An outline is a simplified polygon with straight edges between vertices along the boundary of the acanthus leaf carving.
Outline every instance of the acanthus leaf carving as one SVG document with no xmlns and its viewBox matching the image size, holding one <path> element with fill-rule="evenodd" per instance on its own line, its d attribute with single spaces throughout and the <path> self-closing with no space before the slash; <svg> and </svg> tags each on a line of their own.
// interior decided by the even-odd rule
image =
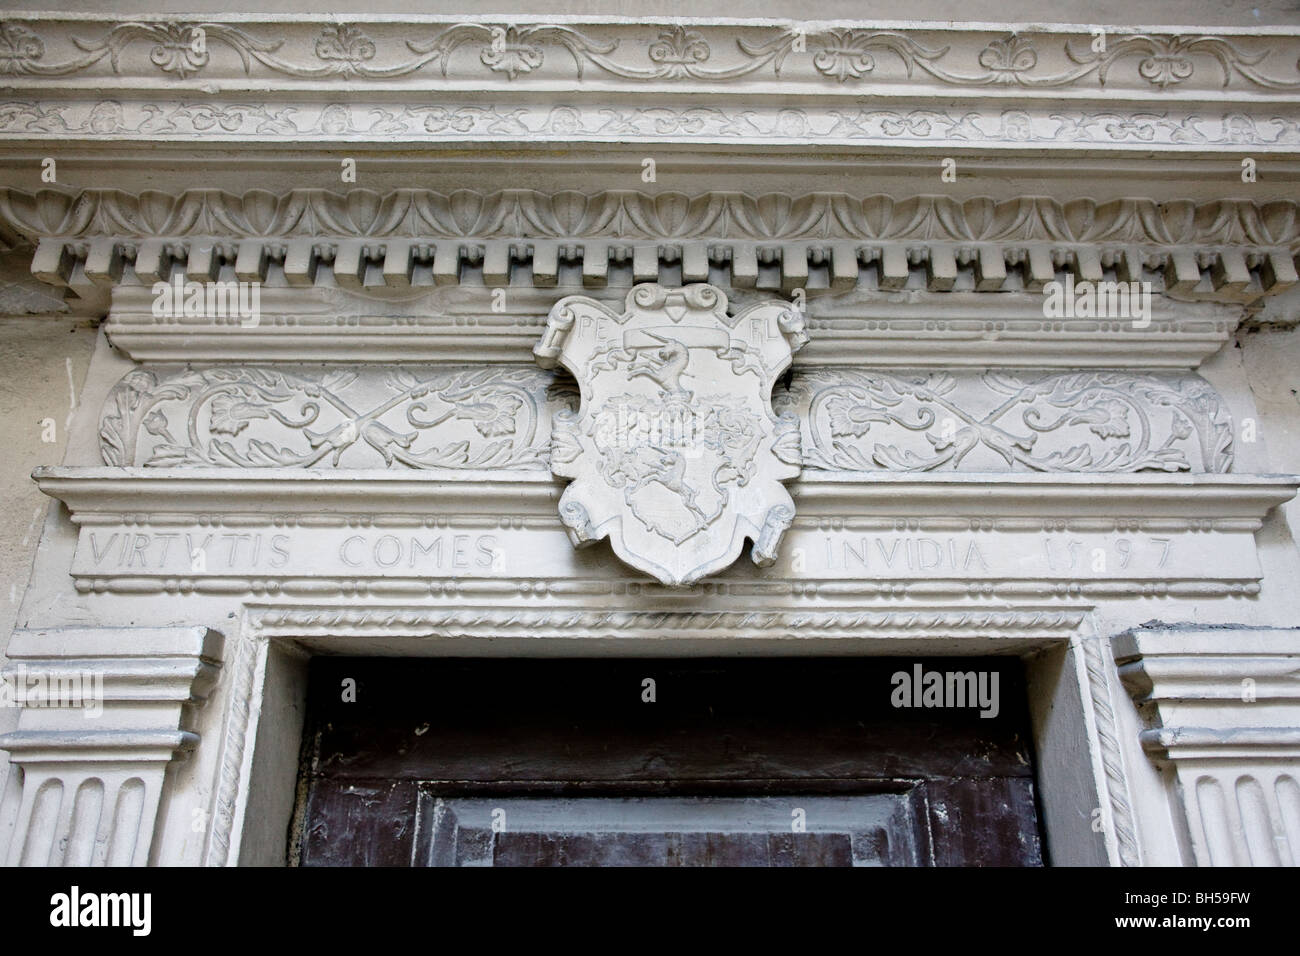
<svg viewBox="0 0 1300 956">
<path fill-rule="evenodd" d="M 992 370 L 980 374 L 939 372 L 893 373 L 852 369 L 811 370 L 798 378 L 779 404 L 806 410 L 806 467 L 826 470 L 918 472 L 939 470 L 1072 472 L 1199 471 L 1217 473 L 1229 471 L 1232 460 L 1232 422 L 1221 400 L 1207 382 L 1194 376 L 1094 371 L 1043 374 Z"/>
<path fill-rule="evenodd" d="M 975 198 L 962 202 L 947 196 L 919 195 L 902 198 L 822 192 L 804 194 L 716 192 L 693 196 L 681 193 L 648 194 L 630 190 L 604 190 L 589 196 L 514 189 L 490 192 L 401 189 L 382 194 L 362 189 L 341 193 L 320 189 L 297 189 L 278 195 L 256 189 L 241 195 L 214 190 L 189 190 L 174 196 L 153 192 L 135 194 L 106 189 L 21 191 L 0 188 L 0 236 L 81 238 L 94 236 L 151 237 L 288 238 L 298 236 L 449 238 L 516 238 L 524 235 L 558 239 L 600 238 L 682 240 L 691 238 L 775 243 L 785 240 L 813 240 L 1022 243 L 1035 242 L 1169 245 L 1226 245 L 1293 246 L 1300 241 L 1300 218 L 1296 201 L 1280 200 L 1264 204 L 1231 199 L 1158 203 L 1148 199 L 1130 198 L 1101 202 L 1084 198 L 1065 203 L 1049 197 Z"/>
<path fill-rule="evenodd" d="M 398 367 L 379 380 L 376 372 L 213 368 L 198 370 L 135 369 L 110 394 L 99 423 L 101 455 L 108 465 L 166 468 L 211 465 L 231 467 L 339 467 L 346 453 L 351 463 L 420 468 L 547 468 L 566 477 L 578 477 L 583 436 L 576 413 L 577 387 L 567 378 L 552 380 L 541 371 L 491 366 L 462 373 Z M 905 373 L 831 367 L 800 372 L 773 394 L 771 453 L 784 464 L 819 470 L 1112 472 L 1159 471 L 1228 472 L 1233 459 L 1232 422 L 1221 399 L 1203 379 L 1187 374 L 1092 371 L 1041 374 L 1009 370 Z M 637 357 L 610 353 L 611 369 Z M 419 436 L 439 436 L 436 442 L 417 448 Z"/>
<path fill-rule="evenodd" d="M 100 422 L 101 457 L 110 465 L 167 468 L 202 465 L 247 468 L 276 467 L 339 467 L 345 454 L 354 462 L 413 468 L 487 468 L 540 470 L 546 466 L 546 436 L 552 409 L 565 406 L 560 393 L 548 393 L 549 377 L 534 369 L 490 367 L 461 371 L 399 368 L 381 379 L 377 373 L 350 370 L 272 369 L 244 366 L 181 370 L 161 375 L 141 368 L 127 374 L 110 395 Z"/>
</svg>

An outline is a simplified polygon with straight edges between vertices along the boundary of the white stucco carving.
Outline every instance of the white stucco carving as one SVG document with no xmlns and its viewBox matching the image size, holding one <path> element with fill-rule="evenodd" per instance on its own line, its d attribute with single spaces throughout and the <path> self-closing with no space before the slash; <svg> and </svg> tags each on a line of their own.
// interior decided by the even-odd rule
<svg viewBox="0 0 1300 956">
<path fill-rule="evenodd" d="M 22 708 L 18 730 L 0 737 L 0 744 L 24 773 L 17 815 L 17 834 L 9 846 L 8 865 L 143 866 L 150 862 L 165 771 L 172 760 L 194 749 L 200 738 L 191 730 L 188 709 L 206 699 L 216 679 L 222 653 L 222 635 L 202 627 L 183 628 L 80 628 L 16 631 L 8 646 L 5 680 L 22 690 L 40 684 L 47 696 Z M 75 699 L 57 697 L 60 684 L 84 688 Z"/>
<path fill-rule="evenodd" d="M 1284 328 L 1270 329 L 1271 381 L 1248 368 L 1258 325 L 1294 323 L 1300 231 L 1293 162 L 1300 151 L 1300 32 L 1290 27 L 1115 27 L 1100 50 L 1080 25 L 755 20 L 365 16 L 327 22 L 306 14 L 122 16 L 37 13 L 0 21 L 0 309 L 105 319 L 71 413 L 23 407 L 0 435 L 50 416 L 68 453 L 24 466 L 53 502 L 47 520 L 19 516 L 36 551 L 29 591 L 12 593 L 11 672 L 103 677 L 103 715 L 35 706 L 0 713 L 0 860 L 26 864 L 282 864 L 294 800 L 308 655 L 510 656 L 1017 655 L 1025 662 L 1043 835 L 1053 863 L 1075 865 L 1300 863 L 1296 668 L 1295 413 Z M 158 282 L 256 282 L 261 315 L 158 313 Z M 1062 281 L 1147 285 L 1150 315 L 1048 314 L 1044 288 Z M 737 559 L 748 536 L 758 565 Z"/>
<path fill-rule="evenodd" d="M 1173 776 L 1193 861 L 1201 866 L 1300 866 L 1300 633 L 1294 629 L 1206 628 L 1146 626 L 1124 633 L 1113 644 L 1121 678 L 1149 724 L 1141 735 L 1144 750 Z"/>
<path fill-rule="evenodd" d="M 543 368 L 562 364 L 577 380 L 582 399 L 578 411 L 557 413 L 551 433 L 550 469 L 558 477 L 572 479 L 559 504 L 560 515 L 575 546 L 587 545 L 608 537 L 619 558 L 669 585 L 689 584 L 734 562 L 749 537 L 755 564 L 766 567 L 776 560 L 782 537 L 794 519 L 794 503 L 781 484 L 799 476 L 802 460 L 798 423 L 793 414 L 776 415 L 771 404 L 772 386 L 807 339 L 801 314 L 784 302 L 761 303 L 732 316 L 722 291 L 705 283 L 674 289 L 646 283 L 629 292 L 622 315 L 585 296 L 564 298 L 552 308 L 546 332 L 534 350 Z"/>
</svg>

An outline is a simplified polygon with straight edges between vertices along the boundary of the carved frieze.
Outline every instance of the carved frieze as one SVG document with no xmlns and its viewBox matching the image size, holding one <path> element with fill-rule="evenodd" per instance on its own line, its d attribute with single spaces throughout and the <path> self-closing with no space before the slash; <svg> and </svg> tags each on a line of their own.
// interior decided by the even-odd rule
<svg viewBox="0 0 1300 956">
<path fill-rule="evenodd" d="M 234 467 L 481 469 L 545 471 L 552 461 L 556 416 L 574 410 L 579 396 L 573 380 L 523 366 L 491 365 L 465 370 L 434 366 L 281 366 L 151 367 L 132 370 L 113 389 L 100 417 L 100 452 L 105 464 L 151 468 Z M 773 390 L 773 407 L 800 419 L 804 467 L 815 471 L 1116 472 L 1227 472 L 1232 464 L 1232 420 L 1219 396 L 1206 381 L 1191 373 L 1142 373 L 1111 370 L 1037 373 L 1019 369 L 918 371 L 825 367 L 797 371 Z"/>
<path fill-rule="evenodd" d="M 1232 420 L 1218 395 L 1208 383 L 1193 374 L 1142 374 L 1112 371 L 1085 371 L 1042 374 L 1011 370 L 908 373 L 829 368 L 806 371 L 775 399 L 776 407 L 797 409 L 804 428 L 805 467 L 825 470 L 1110 472 L 1173 471 L 1226 472 L 1232 463 Z"/>
<path fill-rule="evenodd" d="M 380 467 L 394 465 L 418 469 L 544 469 L 553 407 L 566 407 L 566 384 L 539 370 L 525 367 L 484 367 L 465 369 L 395 366 L 388 368 L 230 366 L 195 370 L 132 370 L 116 385 L 104 408 L 99 429 L 102 458 L 107 464 L 161 468 L 210 465 L 243 468 L 288 467 Z"/>
<path fill-rule="evenodd" d="M 66 100 L 0 99 L 0 139 L 141 139 L 182 142 L 201 135 L 205 141 L 288 143 L 363 142 L 380 139 L 390 143 L 538 141 L 569 142 L 709 142 L 739 144 L 916 145 L 1032 145 L 1044 150 L 1073 150 L 1083 146 L 1106 151 L 1139 151 L 1156 147 L 1177 151 L 1248 146 L 1265 152 L 1293 149 L 1300 139 L 1297 119 L 1247 106 L 1229 111 L 1158 109 L 1133 112 L 1111 108 L 1079 109 L 1059 105 L 985 110 L 828 108 L 821 106 L 634 106 L 594 108 L 577 101 L 553 105 L 503 99 L 488 103 L 442 102 L 400 106 L 298 99 L 287 102 L 261 103 L 243 98 L 236 102 L 212 103 L 155 97 L 143 101 L 94 97 Z"/>
<path fill-rule="evenodd" d="M 1095 150 L 1287 150 L 1300 136 L 1291 93 L 1300 88 L 1300 37 L 1293 31 L 1142 32 L 1118 27 L 1101 38 L 1081 29 L 948 24 L 780 23 L 769 20 L 679 23 L 591 22 L 536 23 L 430 17 L 328 24 L 303 20 L 141 18 L 129 21 L 34 15 L 0 22 L 0 72 L 14 97 L 0 103 L 0 139 L 108 138 L 116 141 L 343 142 L 425 145 L 431 142 L 657 142 L 963 146 L 973 143 L 1067 151 L 1085 145 Z M 928 103 L 922 108 L 868 108 L 860 100 L 867 93 Z M 187 84 L 202 83 L 204 97 L 186 96 Z"/>
<path fill-rule="evenodd" d="M 0 69 L 13 76 L 52 80 L 126 75 L 182 79 L 197 75 L 215 83 L 252 75 L 339 84 L 400 79 L 517 82 L 546 78 L 589 78 L 622 85 L 706 82 L 737 85 L 770 78 L 852 91 L 913 82 L 977 91 L 991 86 L 1028 90 L 1144 88 L 1158 90 L 1238 86 L 1276 92 L 1300 89 L 1296 63 L 1296 37 L 1281 31 L 1261 37 L 1224 29 L 1215 34 L 1181 32 L 1145 33 L 1118 27 L 1100 48 L 1092 35 L 1062 28 L 1012 31 L 978 26 L 811 24 L 803 30 L 762 20 L 682 24 L 617 22 L 515 23 L 486 20 L 449 21 L 431 17 L 399 21 L 335 24 L 146 18 L 97 24 L 54 16 L 0 22 Z"/>
</svg>

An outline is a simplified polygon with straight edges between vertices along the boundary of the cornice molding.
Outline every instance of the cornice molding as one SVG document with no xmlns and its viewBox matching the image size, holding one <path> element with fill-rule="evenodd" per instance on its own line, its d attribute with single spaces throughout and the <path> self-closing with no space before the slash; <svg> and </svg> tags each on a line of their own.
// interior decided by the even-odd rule
<svg viewBox="0 0 1300 956">
<path fill-rule="evenodd" d="M 356 17 L 345 23 L 255 15 L 196 19 L 19 14 L 0 25 L 0 143 L 88 141 L 191 145 L 193 137 L 229 143 L 344 145 L 387 149 L 469 144 L 630 142 L 775 146 L 916 147 L 1125 152 L 1295 152 L 1300 144 L 1300 114 L 1293 95 L 1300 87 L 1300 33 L 1288 28 L 1226 29 L 1116 27 L 1098 48 L 1090 26 L 821 22 L 685 19 L 669 21 L 558 17 L 542 24 L 486 18 Z"/>
<path fill-rule="evenodd" d="M 508 524 L 513 517 L 542 517 L 559 529 L 555 507 L 563 484 L 544 471 L 431 470 L 417 474 L 363 469 L 336 473 L 283 468 L 250 470 L 195 467 L 177 473 L 148 468 L 43 466 L 32 473 L 41 491 L 68 504 L 77 523 L 92 523 L 102 517 L 166 520 L 214 519 L 236 515 L 318 516 L 320 524 L 346 524 L 351 516 L 405 516 L 435 526 L 440 518 L 479 516 Z M 929 519 L 956 518 L 990 528 L 995 517 L 1051 518 L 1058 524 L 1099 519 L 1154 526 L 1162 519 L 1184 519 L 1188 524 L 1221 521 L 1235 530 L 1252 530 L 1268 510 L 1289 500 L 1300 486 L 1300 476 L 1215 474 L 1048 474 L 809 472 L 789 486 L 800 507 L 797 520 L 890 518 L 920 527 Z"/>
<path fill-rule="evenodd" d="M 1260 570 L 1253 537 L 1267 511 L 1295 495 L 1300 476 L 1163 475 L 807 474 L 789 488 L 799 511 L 775 565 L 675 589 L 634 577 L 601 550 L 573 551 L 557 511 L 561 485 L 546 472 L 403 474 L 367 471 L 336 475 L 275 468 L 250 474 L 203 468 L 172 475 L 147 469 L 55 467 L 33 473 L 40 489 L 67 504 L 80 536 L 71 571 L 78 591 L 90 593 L 311 597 L 523 601 L 566 598 L 589 602 L 647 596 L 726 595 L 800 604 L 813 597 L 839 602 L 942 598 L 1003 600 L 1158 597 L 1243 597 L 1259 593 Z"/>
<path fill-rule="evenodd" d="M 1153 726 L 1140 734 L 1144 748 L 1158 759 L 1179 760 L 1293 758 L 1300 754 L 1300 630 L 1273 628 L 1201 628 L 1193 625 L 1171 626 L 1152 625 L 1124 632 L 1112 641 L 1121 681 Z"/>
<path fill-rule="evenodd" d="M 718 280 L 737 287 L 848 291 L 867 273 L 867 282 L 880 290 L 993 291 L 1039 290 L 1064 268 L 1081 280 L 1147 281 L 1171 298 L 1245 303 L 1287 290 L 1298 281 L 1294 257 L 1300 246 L 1300 206 L 1293 201 L 1258 203 L 1233 199 L 1158 203 L 1147 199 L 1061 201 L 1047 197 L 955 199 L 933 195 L 855 197 L 848 194 L 649 193 L 629 190 L 545 193 L 517 188 L 490 192 L 402 189 L 387 193 L 301 189 L 278 195 L 257 189 L 240 196 L 214 190 L 192 190 L 176 195 L 101 190 L 28 192 L 0 190 L 0 244 L 38 244 L 31 271 L 45 282 L 65 284 L 87 297 L 119 283 L 152 285 L 179 267 L 190 277 L 215 280 L 225 271 L 237 279 L 298 287 L 320 283 L 353 289 L 470 284 L 552 287 L 570 278 L 595 287 L 618 281 L 656 281 L 666 269 L 685 283 Z"/>
<path fill-rule="evenodd" d="M 468 282 L 444 285 L 340 287 L 328 266 L 318 267 L 315 287 L 290 287 L 274 276 L 261 289 L 261 319 L 254 328 L 226 317 L 155 316 L 151 289 L 135 284 L 114 286 L 106 330 L 111 344 L 136 361 L 164 363 L 320 362 L 347 363 L 533 364 L 532 351 L 554 302 L 577 291 L 617 306 L 633 279 L 631 262 L 613 263 L 604 286 L 582 286 L 577 266 L 557 287 L 537 287 L 527 267 L 515 266 L 505 301 L 493 301 L 494 288 Z M 1150 325 L 1139 329 L 1131 319 L 1044 318 L 1042 293 L 1011 290 L 1022 278 L 1013 267 L 1000 293 L 979 293 L 973 264 L 958 267 L 952 291 L 930 291 L 926 268 L 910 266 L 904 290 L 881 290 L 875 266 L 859 268 L 858 286 L 844 291 L 825 287 L 825 276 L 810 268 L 805 315 L 810 342 L 799 354 L 797 367 L 855 365 L 871 368 L 1026 368 L 1191 369 L 1222 348 L 1241 320 L 1240 305 L 1175 300 L 1164 294 L 1152 295 Z M 730 300 L 740 306 L 780 293 L 773 267 L 757 289 L 726 286 L 727 269 L 710 268 L 709 278 L 722 284 Z M 658 277 L 667 284 L 675 281 L 678 265 L 660 263 Z M 1164 280 L 1154 272 L 1145 272 L 1155 286 Z"/>
</svg>

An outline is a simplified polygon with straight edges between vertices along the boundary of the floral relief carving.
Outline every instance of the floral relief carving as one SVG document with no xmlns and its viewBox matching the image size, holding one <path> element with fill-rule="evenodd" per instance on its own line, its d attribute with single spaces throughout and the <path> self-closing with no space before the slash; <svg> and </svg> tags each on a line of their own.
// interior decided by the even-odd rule
<svg viewBox="0 0 1300 956">
<path fill-rule="evenodd" d="M 13 74 L 29 72 L 32 65 L 43 58 L 45 50 L 44 42 L 32 31 L 16 23 L 0 20 L 0 74 Z"/>
<path fill-rule="evenodd" d="M 243 366 L 200 369 L 142 368 L 128 373 L 111 393 L 100 418 L 100 447 L 106 464 L 133 466 L 497 468 L 539 470 L 574 461 L 579 447 L 567 438 L 579 397 L 573 380 L 526 367 L 484 366 L 467 372 L 425 367 L 364 368 Z M 1231 417 L 1213 387 L 1193 374 L 1090 371 L 1039 374 L 1008 370 L 906 373 L 829 367 L 796 372 L 788 388 L 776 387 L 772 401 L 778 416 L 773 452 L 785 462 L 798 463 L 815 470 L 1116 472 L 1155 471 L 1228 472 L 1233 460 Z"/>
<path fill-rule="evenodd" d="M 109 396 L 100 423 L 101 454 L 107 465 L 165 467 L 210 465 L 236 467 L 365 467 L 545 469 L 551 410 L 566 407 L 566 388 L 535 368 L 482 367 L 464 372 L 398 366 L 387 370 L 337 368 L 288 370 L 243 366 L 160 372 L 140 368 L 127 374 Z"/>
<path fill-rule="evenodd" d="M 545 44 L 553 44 L 567 51 L 572 57 L 578 78 L 583 75 L 584 62 L 604 63 L 603 57 L 617 49 L 617 41 L 600 43 L 569 27 L 542 25 L 519 27 L 512 25 L 462 24 L 447 28 L 428 40 L 406 41 L 410 50 L 420 55 L 419 59 L 393 67 L 403 73 L 412 72 L 431 62 L 439 63 L 443 77 L 447 76 L 452 53 L 463 44 L 486 39 L 486 44 L 480 48 L 479 61 L 491 71 L 505 74 L 510 79 L 539 69 L 545 61 Z"/>
<path fill-rule="evenodd" d="M 1232 462 L 1232 422 L 1220 398 L 1204 380 L 1192 375 L 1145 375 L 1107 371 L 1058 372 L 1039 377 L 1012 371 L 889 373 L 850 369 L 813 370 L 795 379 L 778 406 L 798 408 L 807 430 L 804 444 L 807 467 L 827 470 L 1109 472 L 1166 471 L 1227 472 Z"/>
<path fill-rule="evenodd" d="M 578 108 L 574 106 L 447 104 L 387 106 L 365 103 L 320 103 L 316 101 L 205 103 L 182 101 L 93 100 L 13 100 L 0 102 L 0 135 L 25 136 L 32 134 L 183 139 L 201 133 L 245 139 L 364 139 L 403 137 L 419 141 L 427 139 L 540 138 L 554 141 L 682 138 L 803 143 L 810 139 L 859 143 L 1031 142 L 1049 146 L 1079 143 L 1121 147 L 1133 143 L 1135 129 L 1143 143 L 1170 145 L 1279 146 L 1300 143 L 1295 120 L 1275 114 L 1163 112 L 1101 113 L 1043 108 L 966 111 L 911 110 L 763 107 L 738 109 L 711 107 Z M 495 62 L 504 70 L 525 71 L 531 61 L 503 48 Z M 346 61 L 336 61 L 333 69 L 344 70 Z"/>
<path fill-rule="evenodd" d="M 1222 75 L 1222 86 L 1227 87 L 1235 75 L 1261 87 L 1273 90 L 1300 89 L 1300 80 L 1272 77 L 1257 68 L 1270 52 L 1248 53 L 1224 39 L 1210 36 L 1171 36 L 1137 35 L 1116 41 L 1105 51 L 1078 52 L 1068 43 L 1066 47 L 1068 57 L 1081 65 L 1083 71 L 1077 76 L 1084 76 L 1095 70 L 1100 84 L 1105 85 L 1109 71 L 1119 60 L 1136 55 L 1142 57 L 1137 64 L 1137 73 L 1143 79 L 1160 89 L 1186 81 L 1194 75 L 1196 56 L 1212 59 L 1217 63 Z"/>
<path fill-rule="evenodd" d="M 55 63 L 45 63 L 45 44 L 31 31 L 10 21 L 0 24 L 0 72 L 49 77 L 69 76 L 86 70 L 107 58 L 114 73 L 121 72 L 123 54 L 137 41 L 150 42 L 149 62 L 161 71 L 182 79 L 203 69 L 209 63 L 208 40 L 223 43 L 238 54 L 247 73 L 254 60 L 275 69 L 280 62 L 274 55 L 285 41 L 263 42 L 234 27 L 218 23 L 184 24 L 178 22 L 117 24 L 98 40 L 73 39 L 74 46 L 81 51 L 81 56 Z"/>
<path fill-rule="evenodd" d="M 11 21 L 0 22 L 0 73 L 61 78 L 89 71 L 106 58 L 114 74 L 121 71 L 123 55 L 136 44 L 149 44 L 149 62 L 160 72 L 182 79 L 209 67 L 206 40 L 234 50 L 247 74 L 255 64 L 278 74 L 301 78 L 337 77 L 375 79 L 409 76 L 434 66 L 445 76 L 451 75 L 453 54 L 462 46 L 477 44 L 479 66 L 513 81 L 542 69 L 548 47 L 566 51 L 578 78 L 590 66 L 608 76 L 631 81 L 691 80 L 730 81 L 766 72 L 779 78 L 795 57 L 809 54 L 814 77 L 838 84 L 862 82 L 879 74 L 877 57 L 884 52 L 899 63 L 907 79 L 921 73 L 952 87 L 975 87 L 1002 84 L 1031 88 L 1065 88 L 1093 78 L 1102 89 L 1121 64 L 1132 67 L 1134 78 L 1160 90 L 1189 82 L 1202 64 L 1214 64 L 1225 87 L 1235 78 L 1273 92 L 1300 89 L 1300 75 L 1280 75 L 1266 63 L 1279 63 L 1300 74 L 1284 37 L 1270 45 L 1202 34 L 1114 34 L 1100 51 L 1071 39 L 1064 30 L 1035 37 L 1014 33 L 990 39 L 978 49 L 979 31 L 931 29 L 914 33 L 951 41 L 939 46 L 902 31 L 839 28 L 802 32 L 780 27 L 726 25 L 666 26 L 651 40 L 632 28 L 605 24 L 568 25 L 467 22 L 446 25 L 408 24 L 399 33 L 376 24 L 330 24 L 305 45 L 297 37 L 308 25 L 257 24 L 246 30 L 226 23 L 173 21 L 117 22 L 96 39 L 68 34 L 77 54 L 59 60 L 48 55 L 55 27 L 46 23 L 48 41 L 32 26 Z M 459 58 L 456 69 L 463 71 L 474 61 Z M 1051 47 L 1052 57 L 1041 55 L 1039 46 Z M 260 37 L 274 31 L 281 35 L 272 41 Z"/>
</svg>

